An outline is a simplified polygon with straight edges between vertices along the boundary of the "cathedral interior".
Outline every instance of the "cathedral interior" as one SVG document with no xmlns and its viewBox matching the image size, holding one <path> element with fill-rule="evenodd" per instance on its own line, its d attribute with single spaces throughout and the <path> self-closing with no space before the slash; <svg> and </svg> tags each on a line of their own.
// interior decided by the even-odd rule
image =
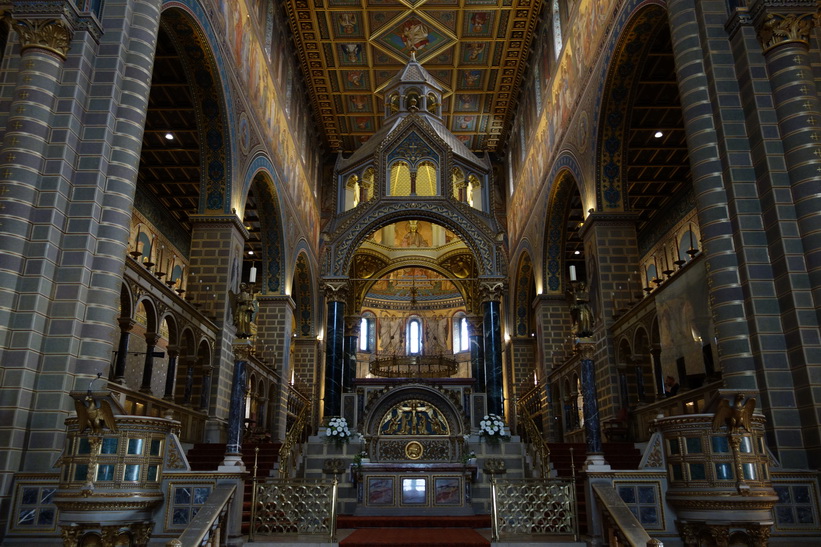
<svg viewBox="0 0 821 547">
<path fill-rule="evenodd" d="M 817 545 L 821 539 L 821 138 L 821 7 L 812 0 L 4 0 L 0 10 L 0 543 L 67 546 L 234 545 L 314 541 L 363 546 L 368 529 L 400 530 L 397 519 L 425 518 L 476 536 L 478 543 L 713 546 Z"/>
</svg>

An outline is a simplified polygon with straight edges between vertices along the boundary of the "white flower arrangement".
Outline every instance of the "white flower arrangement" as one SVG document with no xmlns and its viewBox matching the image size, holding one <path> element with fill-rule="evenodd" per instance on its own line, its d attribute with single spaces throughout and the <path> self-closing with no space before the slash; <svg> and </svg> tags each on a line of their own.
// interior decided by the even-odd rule
<svg viewBox="0 0 821 547">
<path fill-rule="evenodd" d="M 332 441 L 338 444 L 346 443 L 349 441 L 352 434 L 344 417 L 334 417 L 329 420 L 325 433 L 327 440 Z"/>
<path fill-rule="evenodd" d="M 503 419 L 499 416 L 495 414 L 487 414 L 480 422 L 479 436 L 492 443 L 498 442 L 500 440 L 509 440 L 510 434 Z"/>
</svg>

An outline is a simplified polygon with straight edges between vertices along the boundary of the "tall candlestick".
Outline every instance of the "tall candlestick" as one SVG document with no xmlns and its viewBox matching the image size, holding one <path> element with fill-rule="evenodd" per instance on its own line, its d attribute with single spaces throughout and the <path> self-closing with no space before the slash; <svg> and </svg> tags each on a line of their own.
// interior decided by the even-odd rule
<svg viewBox="0 0 821 547">
<path fill-rule="evenodd" d="M 140 239 L 141 231 L 141 224 L 138 224 L 138 230 L 135 241 L 135 250 L 139 250 Z"/>
<path fill-rule="evenodd" d="M 659 274 L 659 270 L 657 258 L 657 255 L 654 254 L 654 269 L 655 269 L 654 273 L 654 277 L 657 278 L 658 278 Z"/>
<path fill-rule="evenodd" d="M 576 269 L 575 265 L 570 265 L 569 268 L 570 281 L 572 282 L 577 281 Z"/>
<path fill-rule="evenodd" d="M 162 261 L 163 257 L 163 252 L 164 246 L 161 246 L 159 253 L 159 260 L 157 261 L 158 269 L 161 268 Z"/>
<path fill-rule="evenodd" d="M 691 249 L 695 248 L 693 246 L 693 238 L 692 223 L 690 223 L 689 226 L 689 248 Z"/>
</svg>

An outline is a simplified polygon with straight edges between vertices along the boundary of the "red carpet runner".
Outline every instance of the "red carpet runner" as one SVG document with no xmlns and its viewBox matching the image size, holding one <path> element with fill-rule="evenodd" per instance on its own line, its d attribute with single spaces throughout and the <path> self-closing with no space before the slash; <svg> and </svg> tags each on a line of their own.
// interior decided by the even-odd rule
<svg viewBox="0 0 821 547">
<path fill-rule="evenodd" d="M 490 529 L 490 515 L 435 517 L 425 516 L 386 517 L 339 515 L 337 525 L 338 529 L 356 529 L 353 533 L 339 543 L 341 547 L 363 547 L 386 546 L 395 547 L 470 547 L 489 546 L 490 542 L 474 529 Z"/>
<path fill-rule="evenodd" d="M 349 547 L 383 546 L 398 547 L 468 547 L 489 546 L 490 542 L 472 529 L 466 528 L 364 528 L 357 530 L 340 542 L 340 546 Z"/>
</svg>

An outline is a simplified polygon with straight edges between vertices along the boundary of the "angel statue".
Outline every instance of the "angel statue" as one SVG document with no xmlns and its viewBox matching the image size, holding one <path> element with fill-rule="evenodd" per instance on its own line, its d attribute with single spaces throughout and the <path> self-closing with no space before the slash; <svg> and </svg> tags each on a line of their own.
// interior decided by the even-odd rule
<svg viewBox="0 0 821 547">
<path fill-rule="evenodd" d="M 96 401 L 90 391 L 82 401 L 75 399 L 75 407 L 78 417 L 79 433 L 83 433 L 86 429 L 91 428 L 93 434 L 98 435 L 102 433 L 103 427 L 115 432 L 117 431 L 116 423 L 112 409 L 108 401 L 104 400 Z"/>
</svg>

